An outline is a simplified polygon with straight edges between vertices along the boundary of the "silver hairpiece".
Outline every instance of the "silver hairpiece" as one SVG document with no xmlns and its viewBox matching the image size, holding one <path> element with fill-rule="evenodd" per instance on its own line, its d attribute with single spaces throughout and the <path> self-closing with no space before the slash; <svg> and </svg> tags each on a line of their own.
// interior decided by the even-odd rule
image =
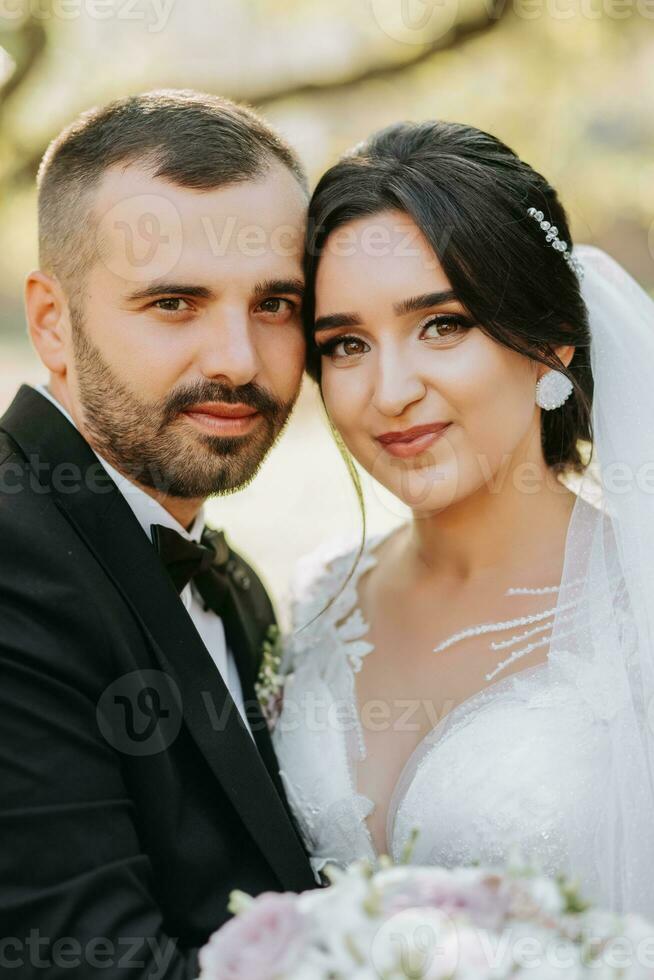
<svg viewBox="0 0 654 980">
<path fill-rule="evenodd" d="M 530 207 L 527 212 L 534 220 L 538 221 L 541 229 L 546 232 L 546 241 L 552 244 L 552 247 L 561 252 L 564 259 L 580 280 L 584 277 L 584 269 L 582 264 L 577 258 L 573 257 L 566 242 L 558 238 L 558 228 L 545 219 L 542 211 L 538 210 L 534 207 Z"/>
</svg>

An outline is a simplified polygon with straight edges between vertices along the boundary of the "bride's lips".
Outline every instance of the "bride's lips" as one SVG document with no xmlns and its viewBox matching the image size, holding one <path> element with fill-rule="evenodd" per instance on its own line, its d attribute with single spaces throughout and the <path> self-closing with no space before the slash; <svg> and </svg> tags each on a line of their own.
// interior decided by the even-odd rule
<svg viewBox="0 0 654 980">
<path fill-rule="evenodd" d="M 248 433 L 260 418 L 260 413 L 250 406 L 243 404 L 233 404 L 213 402 L 195 405 L 181 413 L 203 431 L 226 436 L 242 435 Z"/>
<path fill-rule="evenodd" d="M 446 422 L 436 422 L 429 424 L 417 426 L 405 430 L 390 432 L 377 436 L 377 440 L 388 453 L 399 458 L 408 458 L 419 454 L 431 446 L 452 423 Z"/>
</svg>

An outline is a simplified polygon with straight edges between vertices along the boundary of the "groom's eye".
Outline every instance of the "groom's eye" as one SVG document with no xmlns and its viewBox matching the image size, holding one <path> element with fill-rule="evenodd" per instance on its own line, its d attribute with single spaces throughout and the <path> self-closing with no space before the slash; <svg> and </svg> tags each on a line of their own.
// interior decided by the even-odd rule
<svg viewBox="0 0 654 980">
<path fill-rule="evenodd" d="M 187 303 L 187 301 L 181 297 L 167 297 L 156 301 L 151 305 L 164 312 L 169 312 L 173 313 L 178 312 L 185 312 L 185 310 L 181 308 L 179 304 L 183 303 Z"/>
<path fill-rule="evenodd" d="M 297 304 L 289 299 L 278 297 L 270 297 L 260 302 L 255 310 L 271 315 L 276 318 L 285 317 L 293 314 L 296 309 Z"/>
</svg>

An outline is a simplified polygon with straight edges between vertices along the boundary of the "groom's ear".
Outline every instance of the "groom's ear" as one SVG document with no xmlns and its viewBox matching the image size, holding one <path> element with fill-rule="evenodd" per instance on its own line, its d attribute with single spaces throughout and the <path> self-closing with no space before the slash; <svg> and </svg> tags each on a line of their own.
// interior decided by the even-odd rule
<svg viewBox="0 0 654 980">
<path fill-rule="evenodd" d="M 60 284 L 56 278 L 36 269 L 28 275 L 25 285 L 25 304 L 29 336 L 41 360 L 52 373 L 62 375 L 66 373 L 68 359 L 70 327 L 68 304 Z"/>
</svg>

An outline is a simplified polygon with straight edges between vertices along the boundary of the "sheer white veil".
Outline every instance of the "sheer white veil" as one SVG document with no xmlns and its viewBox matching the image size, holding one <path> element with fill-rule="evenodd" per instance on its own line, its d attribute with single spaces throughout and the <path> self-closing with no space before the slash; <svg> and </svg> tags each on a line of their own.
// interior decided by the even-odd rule
<svg viewBox="0 0 654 980">
<path fill-rule="evenodd" d="M 594 394 L 593 406 L 594 460 L 600 491 L 596 507 L 583 501 L 594 484 L 590 475 L 583 478 L 568 531 L 563 572 L 549 654 L 551 682 L 575 682 L 601 733 L 596 766 L 588 775 L 583 797 L 590 791 L 596 805 L 591 823 L 587 807 L 565 807 L 571 868 L 587 896 L 617 912 L 633 911 L 654 918 L 654 301 L 615 260 L 598 248 L 579 244 L 572 253 L 584 266 L 581 291 L 589 313 Z"/>
</svg>

